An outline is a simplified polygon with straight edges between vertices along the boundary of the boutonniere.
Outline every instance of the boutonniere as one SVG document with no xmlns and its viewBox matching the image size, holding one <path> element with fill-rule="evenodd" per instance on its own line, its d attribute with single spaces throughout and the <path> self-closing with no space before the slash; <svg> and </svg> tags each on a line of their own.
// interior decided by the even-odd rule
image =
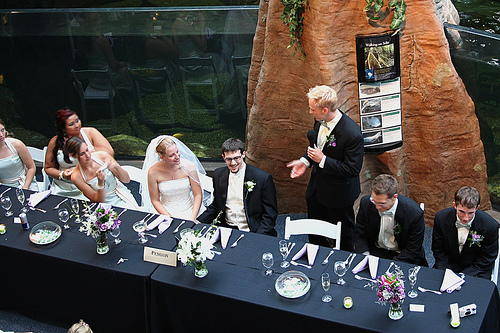
<svg viewBox="0 0 500 333">
<path fill-rule="evenodd" d="M 476 245 L 479 247 L 481 247 L 481 243 L 484 239 L 484 236 L 477 233 L 477 231 L 475 231 L 471 230 L 469 234 L 468 240 L 469 242 L 469 247 L 472 247 L 472 245 Z"/>
<path fill-rule="evenodd" d="M 335 134 L 331 134 L 327 136 L 326 140 L 326 144 L 329 146 L 335 147 L 336 145 L 336 139 L 334 135 Z"/>
<path fill-rule="evenodd" d="M 400 232 L 401 234 L 402 228 L 401 224 L 399 224 L 399 223 L 395 221 L 393 227 L 394 234 L 395 236 L 399 234 Z"/>
<path fill-rule="evenodd" d="M 246 181 L 244 184 L 247 190 L 247 192 L 245 196 L 245 200 L 247 197 L 249 192 L 252 192 L 254 188 L 256 185 L 255 181 L 253 180 L 249 180 L 251 181 Z"/>
</svg>

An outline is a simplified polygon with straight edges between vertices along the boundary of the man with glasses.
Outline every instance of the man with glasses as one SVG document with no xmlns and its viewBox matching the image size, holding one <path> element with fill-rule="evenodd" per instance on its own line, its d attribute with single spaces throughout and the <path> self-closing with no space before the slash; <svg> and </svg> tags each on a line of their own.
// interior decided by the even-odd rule
<svg viewBox="0 0 500 333">
<path fill-rule="evenodd" d="M 465 186 L 456 191 L 452 207 L 440 211 L 436 213 L 434 221 L 432 248 L 435 261 L 434 268 L 443 269 L 449 268 L 458 273 L 490 279 L 495 260 L 498 253 L 498 222 L 486 213 L 478 210 L 480 202 L 480 193 L 473 187 Z"/>
<path fill-rule="evenodd" d="M 424 251 L 422 246 L 425 232 L 424 213 L 417 203 L 411 199 L 398 194 L 398 182 L 393 176 L 386 174 L 381 174 L 372 181 L 372 194 L 361 198 L 359 210 L 356 217 L 355 252 L 369 254 L 382 258 L 397 260 L 419 265 L 427 266 Z"/>
<path fill-rule="evenodd" d="M 226 163 L 227 167 L 217 168 L 213 174 L 214 200 L 204 213 L 198 217 L 198 221 L 205 223 L 210 223 L 222 212 L 220 219 L 222 226 L 236 228 L 240 230 L 276 236 L 275 223 L 277 216 L 277 202 L 275 186 L 271 175 L 260 169 L 244 162 L 245 153 L 243 141 L 231 137 L 222 144 L 222 156 Z"/>
</svg>

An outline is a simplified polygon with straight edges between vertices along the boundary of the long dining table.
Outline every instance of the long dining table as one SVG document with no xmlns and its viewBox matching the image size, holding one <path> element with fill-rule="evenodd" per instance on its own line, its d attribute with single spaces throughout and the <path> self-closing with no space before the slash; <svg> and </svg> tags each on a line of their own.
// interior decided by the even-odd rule
<svg viewBox="0 0 500 333">
<path fill-rule="evenodd" d="M 348 258 L 349 253 L 336 250 L 325 265 L 321 265 L 331 249 L 320 247 L 311 270 L 302 266 L 280 267 L 281 258 L 277 238 L 253 233 L 245 233 L 236 247 L 229 247 L 244 232 L 232 230 L 227 247 L 223 249 L 219 240 L 215 244 L 218 254 L 207 263 L 208 275 L 202 279 L 195 277 L 193 267 L 180 264 L 174 267 L 143 261 L 144 245 L 137 243 L 137 233 L 131 228 L 134 222 L 154 215 L 128 209 L 121 217 L 121 243 L 117 245 L 109 239 L 110 252 L 104 255 L 97 255 L 95 241 L 80 231 L 74 217 L 68 223 L 71 229 L 64 229 L 60 238 L 50 245 L 35 245 L 28 239 L 29 231 L 24 230 L 2 211 L 1 223 L 6 225 L 8 231 L 0 236 L 1 280 L 0 308 L 13 310 L 32 318 L 66 327 L 82 318 L 97 332 L 187 332 L 195 330 L 211 331 L 288 330 L 298 332 L 332 328 L 341 331 L 391 332 L 458 331 L 450 326 L 449 304 L 457 303 L 461 306 L 476 303 L 477 314 L 462 319 L 458 330 L 469 332 L 499 332 L 500 302 L 497 286 L 490 281 L 468 276 L 460 291 L 440 294 L 418 292 L 416 299 L 407 298 L 403 304 L 404 317 L 396 322 L 388 318 L 388 307 L 378 304 L 376 293 L 365 280 L 356 280 L 350 270 L 364 258 L 360 253 L 354 257 L 350 269 L 343 277 L 347 282 L 343 287 L 334 283 L 337 278 L 333 270 L 334 262 Z M 275 289 L 275 281 L 283 272 L 295 270 L 305 273 L 311 281 L 310 290 L 302 297 L 291 299 L 280 296 Z M 31 227 L 42 221 L 52 221 L 61 225 L 54 207 L 65 198 L 51 195 L 35 206 L 46 211 L 28 211 L 28 217 Z M 149 232 L 157 237 L 149 237 L 147 246 L 170 251 L 175 250 L 180 231 L 172 233 L 182 221 L 175 218 L 168 229 L 160 235 L 157 228 Z M 422 267 L 418 275 L 416 286 L 439 291 L 445 271 Z M 321 298 L 325 293 L 321 284 L 321 275 L 328 271 L 333 282 L 328 293 L 333 297 L 330 303 L 321 302 Z M 263 252 L 271 252 L 274 256 L 273 274 L 266 277 L 261 259 Z M 11 196 L 16 216 L 21 207 L 12 190 L 3 195 Z M 382 274 L 391 264 L 390 260 L 380 259 L 378 273 Z M 179 230 L 186 228 L 199 229 L 207 226 L 187 221 Z M 424 312 L 409 312 L 409 304 L 425 305 Z M 343 307 L 344 296 L 351 296 L 354 305 L 349 310 Z M 290 253 L 289 260 L 301 249 L 304 243 L 297 242 Z M 405 273 L 413 265 L 395 262 Z M 370 278 L 368 270 L 358 273 L 361 277 Z M 306 265 L 307 260 L 305 256 L 295 261 Z M 0 186 L 0 193 L 6 190 L 6 186 Z M 116 208 L 118 214 L 124 209 Z M 27 196 L 32 192 L 25 190 Z"/>
</svg>

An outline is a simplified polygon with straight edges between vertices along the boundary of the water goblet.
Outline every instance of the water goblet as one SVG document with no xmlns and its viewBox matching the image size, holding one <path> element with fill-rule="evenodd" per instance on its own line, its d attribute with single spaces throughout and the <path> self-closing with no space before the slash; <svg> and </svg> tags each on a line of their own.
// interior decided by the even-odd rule
<svg viewBox="0 0 500 333">
<path fill-rule="evenodd" d="M 65 208 L 60 208 L 58 211 L 58 217 L 63 224 L 64 224 L 63 227 L 64 229 L 68 229 L 71 227 L 65 223 L 69 222 L 68 221 L 70 216 L 69 214 L 69 211 Z"/>
<path fill-rule="evenodd" d="M 322 281 L 322 285 L 325 292 L 329 292 L 328 291 L 330 287 L 330 277 L 328 273 L 323 273 L 321 277 Z M 327 294 L 326 294 L 322 296 L 322 301 L 326 303 L 330 302 L 332 299 L 331 295 Z"/>
<path fill-rule="evenodd" d="M 10 211 L 12 204 L 10 197 L 6 196 L 2 196 L 0 200 L 0 203 L 3 209 L 4 208 L 6 211 L 5 216 L 8 217 L 12 216 L 14 212 Z"/>
<path fill-rule="evenodd" d="M 135 222 L 133 225 L 133 230 L 137 232 L 139 237 L 138 240 L 139 243 L 142 244 L 146 243 L 148 240 L 147 236 L 146 238 L 144 231 L 145 232 L 147 226 L 145 222 L 142 219 L 141 221 Z"/>
<path fill-rule="evenodd" d="M 289 251 L 288 250 L 288 241 L 284 240 L 280 240 L 279 242 L 279 246 L 280 252 L 283 257 L 283 260 L 281 264 L 280 263 L 280 267 L 285 268 L 289 267 L 290 265 L 290 264 L 286 259 L 288 255 Z"/>
<path fill-rule="evenodd" d="M 271 275 L 273 274 L 273 270 L 270 268 L 273 266 L 274 262 L 273 258 L 273 254 L 269 252 L 267 252 L 262 255 L 262 261 L 263 265 L 267 270 L 265 271 L 265 275 Z"/>
<path fill-rule="evenodd" d="M 411 287 L 411 291 L 408 293 L 408 297 L 413 298 L 417 297 L 418 294 L 416 290 L 414 290 L 414 286 L 417 280 L 418 266 L 411 268 L 409 270 L 408 280 L 409 279 Z"/>
<path fill-rule="evenodd" d="M 16 196 L 18 200 L 21 204 L 22 205 L 21 212 L 25 213 L 29 210 L 25 207 L 25 196 L 24 192 L 22 188 L 16 188 Z"/>
<path fill-rule="evenodd" d="M 111 230 L 110 233 L 111 236 L 115 238 L 114 240 L 114 244 L 119 245 L 117 244 L 121 243 L 121 239 L 117 237 L 120 235 L 120 228 L 118 225 L 116 228 Z"/>
<path fill-rule="evenodd" d="M 346 262 L 344 261 L 336 261 L 334 265 L 334 270 L 335 274 L 339 276 L 339 279 L 337 280 L 337 284 L 342 285 L 343 285 L 346 283 L 344 279 L 342 278 L 345 273 L 346 273 L 347 269 Z"/>
</svg>

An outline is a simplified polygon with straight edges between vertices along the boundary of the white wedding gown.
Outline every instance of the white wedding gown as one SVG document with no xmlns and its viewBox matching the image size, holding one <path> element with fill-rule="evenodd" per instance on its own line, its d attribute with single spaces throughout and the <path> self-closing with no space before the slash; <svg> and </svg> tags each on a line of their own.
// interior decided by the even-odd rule
<svg viewBox="0 0 500 333">
<path fill-rule="evenodd" d="M 194 198 L 191 188 L 189 177 L 186 177 L 178 179 L 159 182 L 158 187 L 160 195 L 160 201 L 167 211 L 175 218 L 188 219 L 190 218 L 193 208 Z M 206 209 L 201 205 L 200 210 L 197 215 L 197 216 Z"/>
</svg>

